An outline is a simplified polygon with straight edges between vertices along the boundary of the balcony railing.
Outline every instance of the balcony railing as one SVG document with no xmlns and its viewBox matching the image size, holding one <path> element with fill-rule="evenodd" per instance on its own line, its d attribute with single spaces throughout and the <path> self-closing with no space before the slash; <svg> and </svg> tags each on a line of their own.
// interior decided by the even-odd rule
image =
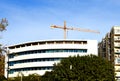
<svg viewBox="0 0 120 81">
<path fill-rule="evenodd" d="M 116 47 L 120 47 L 120 43 L 115 43 L 114 46 Z"/>
<path fill-rule="evenodd" d="M 116 51 L 115 49 L 115 53 L 120 54 L 120 50 Z"/>
</svg>

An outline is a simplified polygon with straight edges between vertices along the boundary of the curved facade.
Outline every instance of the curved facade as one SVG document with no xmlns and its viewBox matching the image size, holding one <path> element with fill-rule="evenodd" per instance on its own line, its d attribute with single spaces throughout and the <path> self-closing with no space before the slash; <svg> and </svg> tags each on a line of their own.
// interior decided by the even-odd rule
<svg viewBox="0 0 120 81">
<path fill-rule="evenodd" d="M 9 46 L 8 45 L 9 51 L 8 57 L 7 55 L 6 58 L 6 62 L 10 63 L 8 64 L 6 64 L 6 68 L 9 68 L 7 72 L 7 69 L 5 69 L 5 76 L 8 77 L 14 77 L 18 75 L 20 73 L 24 74 L 26 76 L 30 74 L 36 73 L 42 75 L 47 71 L 51 71 L 54 63 L 56 63 L 60 62 L 61 59 L 71 56 L 78 55 L 78 54 L 81 55 L 93 54 L 97 55 L 97 41 L 95 40 L 43 40 L 45 41 L 41 41 L 29 42 L 15 45 Z"/>
</svg>

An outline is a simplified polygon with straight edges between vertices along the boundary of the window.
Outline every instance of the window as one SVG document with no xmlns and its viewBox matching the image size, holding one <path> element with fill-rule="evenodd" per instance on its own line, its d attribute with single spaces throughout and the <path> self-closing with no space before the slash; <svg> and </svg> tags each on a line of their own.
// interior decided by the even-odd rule
<svg viewBox="0 0 120 81">
<path fill-rule="evenodd" d="M 47 44 L 54 44 L 54 41 L 48 41 Z"/>
<path fill-rule="evenodd" d="M 39 45 L 37 44 L 39 43 L 36 42 L 32 43 L 32 45 Z"/>
<path fill-rule="evenodd" d="M 9 69 L 8 74 L 13 74 L 14 72 L 14 70 L 10 70 Z"/>
<path fill-rule="evenodd" d="M 27 44 L 25 45 L 27 46 L 31 46 L 31 44 L 29 43 Z"/>
<path fill-rule="evenodd" d="M 14 58 L 14 55 L 13 54 L 9 54 L 8 57 L 10 58 Z"/>
<path fill-rule="evenodd" d="M 80 53 L 78 52 L 84 53 L 82 52 L 87 53 L 87 49 L 47 49 L 45 50 L 33 50 L 29 51 L 19 52 L 15 54 L 9 54 L 9 58 L 14 58 L 14 56 L 17 56 L 31 54 L 36 54 L 39 53 L 37 54 L 46 53 L 51 53 L 64 52 L 73 52 L 78 53 L 76 52 Z"/>
<path fill-rule="evenodd" d="M 14 64 L 14 62 L 9 62 L 9 64 L 8 62 L 9 66 L 13 66 Z"/>
<path fill-rule="evenodd" d="M 87 44 L 87 41 L 83 41 L 83 44 Z"/>
<path fill-rule="evenodd" d="M 62 44 L 64 42 L 62 41 L 56 41 L 56 44 Z"/>
<path fill-rule="evenodd" d="M 74 44 L 81 44 L 81 41 L 75 41 Z"/>
<path fill-rule="evenodd" d="M 120 58 L 119 59 L 118 57 L 117 62 L 120 63 Z"/>
<path fill-rule="evenodd" d="M 65 44 L 72 44 L 72 41 L 65 41 Z"/>
</svg>

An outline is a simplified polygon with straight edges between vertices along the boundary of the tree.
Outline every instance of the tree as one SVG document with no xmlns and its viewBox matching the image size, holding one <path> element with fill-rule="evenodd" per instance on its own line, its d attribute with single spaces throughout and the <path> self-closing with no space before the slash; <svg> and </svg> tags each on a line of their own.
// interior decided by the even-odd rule
<svg viewBox="0 0 120 81">
<path fill-rule="evenodd" d="M 41 76 L 35 73 L 35 74 L 30 74 L 31 75 L 25 76 L 22 74 L 22 78 L 21 78 L 21 75 L 18 75 L 17 77 L 9 78 L 9 80 L 8 81 L 41 81 Z M 21 80 L 22 79 L 22 80 Z"/>
<path fill-rule="evenodd" d="M 4 47 L 2 47 L 1 43 L 0 46 L 0 81 L 3 81 L 5 79 L 4 74 L 4 70 L 5 58 L 4 54 L 3 54 L 5 51 Z"/>
<path fill-rule="evenodd" d="M 30 74 L 30 75 L 24 78 L 24 81 L 41 81 L 41 76 L 35 73 L 34 74 Z"/>
<path fill-rule="evenodd" d="M 50 72 L 47 71 L 42 77 L 41 81 L 56 81 L 54 75 L 52 71 Z"/>
<path fill-rule="evenodd" d="M 1 75 L 0 77 L 0 81 L 6 81 L 6 77 L 5 79 L 4 75 Z"/>
<path fill-rule="evenodd" d="M 48 79 L 51 79 L 51 81 L 115 81 L 114 66 L 108 61 L 100 57 L 94 55 L 78 56 L 80 55 L 72 57 L 71 57 L 61 60 L 61 62 L 55 65 L 54 64 L 53 70 L 47 79 L 46 81 L 50 81 Z M 44 77 L 46 75 L 45 73 Z"/>
<path fill-rule="evenodd" d="M 4 52 L 5 54 L 5 49 L 2 45 L 1 43 L 0 45 L 0 81 L 3 81 L 5 79 L 4 74 L 4 63 L 5 65 L 4 61 L 5 59 Z M 8 21 L 6 19 L 2 19 L 0 23 L 0 32 L 4 31 L 5 29 L 6 31 L 6 26 L 8 26 Z"/>
</svg>

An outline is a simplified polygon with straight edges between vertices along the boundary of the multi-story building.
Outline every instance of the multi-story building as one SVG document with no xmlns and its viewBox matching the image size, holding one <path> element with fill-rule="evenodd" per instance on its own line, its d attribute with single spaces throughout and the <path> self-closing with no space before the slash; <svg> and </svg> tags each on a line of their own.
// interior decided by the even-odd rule
<svg viewBox="0 0 120 81">
<path fill-rule="evenodd" d="M 47 71 L 51 71 L 53 67 L 53 64 L 60 62 L 61 59 L 66 58 L 70 56 L 79 55 L 81 56 L 82 55 L 94 54 L 97 55 L 97 44 L 98 44 L 96 40 L 44 40 L 42 41 L 29 42 L 10 46 L 8 46 L 9 50 L 9 51 L 7 55 L 5 60 L 7 64 L 6 63 L 6 68 L 8 68 L 9 69 L 5 69 L 5 76 L 8 77 L 14 77 L 18 75 L 20 73 L 24 74 L 26 76 L 30 74 L 36 73 L 42 75 Z"/>
<path fill-rule="evenodd" d="M 110 61 L 111 61 L 111 55 L 110 51 L 111 53 L 110 48 L 111 45 L 110 40 L 110 33 L 107 33 L 105 37 L 106 38 L 103 38 L 101 42 L 98 43 L 98 56 L 102 57 Z"/>
<path fill-rule="evenodd" d="M 110 33 L 107 34 L 98 45 L 98 52 L 99 56 L 100 56 L 109 60 L 109 62 L 110 60 L 112 64 L 113 62 L 114 66 L 116 75 L 116 78 L 120 78 L 120 26 L 114 26 L 114 28 L 113 26 L 110 32 Z"/>
</svg>

